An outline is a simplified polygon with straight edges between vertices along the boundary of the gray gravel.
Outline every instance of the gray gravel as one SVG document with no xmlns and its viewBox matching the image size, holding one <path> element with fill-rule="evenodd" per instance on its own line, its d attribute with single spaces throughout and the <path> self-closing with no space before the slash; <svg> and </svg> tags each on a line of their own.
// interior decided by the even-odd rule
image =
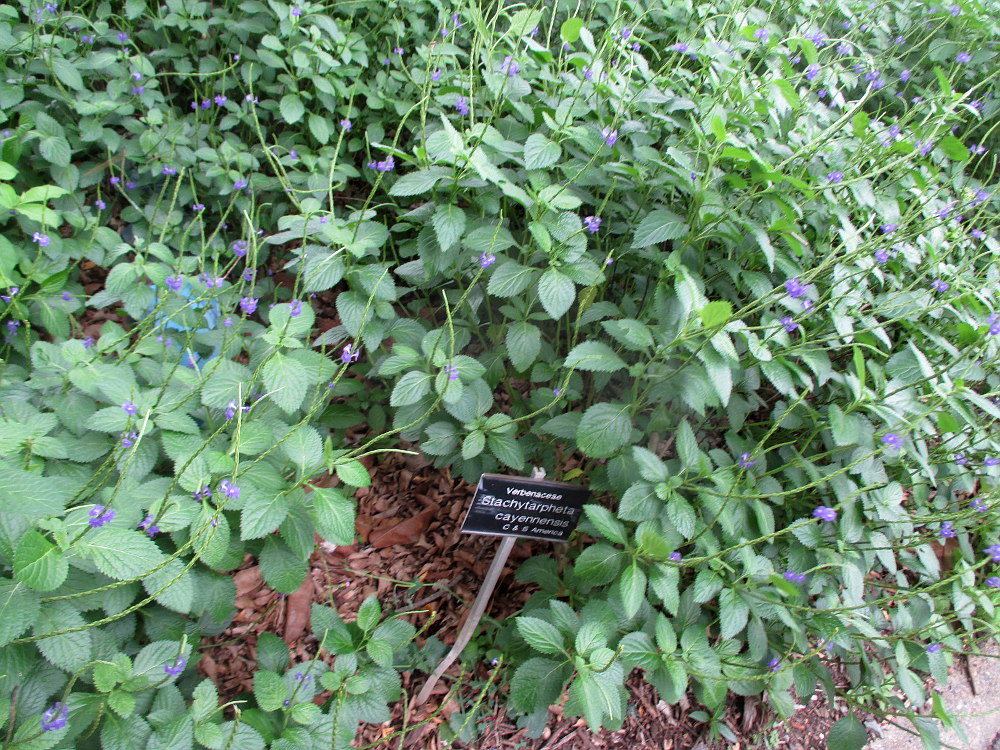
<svg viewBox="0 0 1000 750">
<path fill-rule="evenodd" d="M 964 729 L 969 742 L 962 740 L 954 730 L 943 730 L 941 734 L 941 747 L 962 750 L 1000 750 L 1000 657 L 980 656 L 969 659 L 969 666 L 975 686 L 975 694 L 961 661 L 957 659 L 951 668 L 948 683 L 943 689 L 933 688 L 939 691 L 947 711 Z M 877 738 L 879 728 L 884 735 L 866 745 L 866 750 L 925 750 L 920 737 L 889 724 L 884 724 L 879 727 L 869 727 Z M 1000 651 L 995 640 L 991 641 L 982 648 L 984 653 L 997 655 Z M 915 731 L 911 723 L 902 720 L 908 729 Z"/>
</svg>

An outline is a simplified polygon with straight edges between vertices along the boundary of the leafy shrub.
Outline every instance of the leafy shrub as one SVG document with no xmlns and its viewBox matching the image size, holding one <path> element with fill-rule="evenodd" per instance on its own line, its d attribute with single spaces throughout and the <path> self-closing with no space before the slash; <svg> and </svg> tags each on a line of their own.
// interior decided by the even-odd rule
<svg viewBox="0 0 1000 750">
<path fill-rule="evenodd" d="M 309 484 L 327 471 L 352 488 L 371 482 L 360 458 L 404 438 L 474 482 L 483 471 L 522 472 L 533 464 L 599 491 L 567 556 L 532 558 L 517 575 L 539 587 L 521 616 L 493 635 L 513 666 L 509 705 L 534 734 L 569 685 L 568 710 L 595 727 L 619 727 L 626 716 L 625 677 L 637 667 L 670 704 L 692 689 L 712 732 L 723 735 L 726 694 L 764 695 L 781 716 L 820 684 L 836 693 L 825 655 L 846 663 L 854 700 L 906 710 L 889 686 L 922 705 L 921 671 L 945 680 L 948 652 L 961 650 L 994 616 L 997 443 L 997 283 L 993 172 L 996 21 L 964 10 L 792 3 L 773 11 L 633 3 L 627 12 L 600 2 L 578 11 L 357 3 L 333 6 L 128 0 L 119 14 L 108 4 L 2 6 L 4 57 L 0 266 L 6 333 L 0 402 L 0 722 L 10 721 L 10 747 L 348 747 L 360 722 L 383 722 L 401 690 L 396 668 L 415 663 L 413 627 L 367 600 L 351 624 L 328 606 L 313 607 L 313 633 L 331 659 L 293 665 L 277 638 L 261 638 L 253 708 L 237 712 L 192 672 L 197 640 L 225 629 L 235 593 L 230 572 L 252 554 L 271 588 L 289 594 L 303 583 L 315 532 L 337 545 L 354 542 L 351 493 Z M 849 716 L 833 732 L 839 747 L 857 747 L 858 721 Z M 351 447 L 346 430 L 362 424 L 373 437 Z M 318 325 L 315 311 L 333 308 L 335 326 Z M 937 728 L 914 718 L 930 744 Z M 583 462 L 562 475 L 568 454 Z"/>
</svg>

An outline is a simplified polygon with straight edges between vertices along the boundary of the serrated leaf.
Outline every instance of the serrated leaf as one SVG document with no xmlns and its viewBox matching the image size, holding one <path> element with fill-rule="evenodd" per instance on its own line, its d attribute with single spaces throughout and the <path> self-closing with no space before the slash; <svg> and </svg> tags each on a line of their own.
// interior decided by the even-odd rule
<svg viewBox="0 0 1000 750">
<path fill-rule="evenodd" d="M 647 449 L 640 446 L 633 446 L 632 451 L 632 455 L 639 467 L 640 476 L 648 482 L 657 482 L 664 481 L 668 478 L 668 474 L 666 466 L 660 458 L 655 454 Z"/>
<path fill-rule="evenodd" d="M 0 646 L 4 646 L 10 641 L 19 636 L 34 623 L 40 609 L 40 601 L 38 595 L 29 589 L 23 582 L 0 578 Z"/>
<path fill-rule="evenodd" d="M 725 589 L 719 594 L 720 616 L 720 636 L 724 639 L 733 638 L 741 633 L 746 626 L 749 615 L 749 605 L 731 589 Z"/>
<path fill-rule="evenodd" d="M 354 502 L 345 497 L 339 490 L 315 487 L 310 495 L 312 503 L 310 514 L 316 526 L 317 532 L 326 540 L 338 545 L 349 545 L 354 543 L 355 523 L 355 506 Z"/>
<path fill-rule="evenodd" d="M 287 94 L 282 97 L 279 105 L 280 111 L 283 118 L 288 124 L 293 124 L 299 121 L 305 113 L 305 107 L 299 96 L 295 94 Z"/>
<path fill-rule="evenodd" d="M 647 214 L 636 229 L 632 244 L 632 248 L 642 248 L 668 240 L 676 239 L 684 235 L 687 230 L 686 224 L 681 217 L 666 209 L 656 209 Z"/>
<path fill-rule="evenodd" d="M 432 222 L 440 249 L 443 251 L 447 250 L 460 240 L 464 232 L 466 224 L 466 214 L 459 206 L 443 204 L 437 206 Z"/>
<path fill-rule="evenodd" d="M 672 494 L 668 500 L 666 505 L 667 515 L 676 530 L 683 536 L 688 539 L 692 537 L 695 531 L 696 519 L 696 515 L 694 509 L 686 499 L 677 494 Z"/>
<path fill-rule="evenodd" d="M 510 325 L 507 330 L 505 341 L 509 358 L 515 369 L 519 372 L 524 372 L 534 363 L 540 351 L 541 343 L 541 330 L 536 326 L 523 320 Z"/>
<path fill-rule="evenodd" d="M 534 279 L 538 273 L 537 269 L 523 266 L 512 261 L 503 264 L 496 268 L 491 277 L 487 289 L 490 294 L 499 297 L 512 297 L 521 293 Z"/>
<path fill-rule="evenodd" d="M 264 490 L 255 490 L 248 493 L 241 514 L 240 530 L 242 540 L 248 540 L 262 538 L 274 531 L 281 525 L 288 513 L 289 508 L 287 497 L 284 493 Z"/>
<path fill-rule="evenodd" d="M 619 589 L 626 617 L 631 618 L 636 614 L 645 598 L 647 579 L 645 573 L 637 564 L 633 563 L 625 569 L 620 579 Z"/>
<path fill-rule="evenodd" d="M 272 588 L 280 593 L 290 594 L 301 586 L 308 572 L 308 561 L 303 560 L 285 543 L 272 535 L 267 538 L 259 557 L 263 579 Z"/>
<path fill-rule="evenodd" d="M 585 341 L 575 346 L 565 358 L 564 367 L 587 371 L 604 372 L 614 372 L 626 368 L 627 365 L 610 346 L 602 342 L 596 341 Z"/>
<path fill-rule="evenodd" d="M 542 274 L 538 284 L 539 299 L 543 307 L 551 318 L 557 319 L 563 316 L 571 307 L 576 297 L 576 288 L 574 282 L 567 276 L 554 268 L 550 268 Z"/>
<path fill-rule="evenodd" d="M 598 403 L 588 408 L 581 419 L 576 432 L 577 443 L 580 449 L 589 456 L 596 458 L 608 458 L 614 455 L 631 440 L 632 426 L 627 406 L 607 403 Z"/>
<path fill-rule="evenodd" d="M 551 624 L 538 618 L 527 616 L 520 616 L 515 618 L 518 630 L 527 643 L 534 649 L 543 653 L 562 653 L 564 649 L 563 637 L 557 628 Z"/>
<path fill-rule="evenodd" d="M 709 303 L 699 311 L 703 324 L 706 328 L 712 328 L 723 325 L 731 319 L 732 315 L 732 306 L 730 302 L 723 300 L 716 300 Z"/>
<path fill-rule="evenodd" d="M 277 352 L 264 366 L 263 371 L 264 384 L 267 389 L 269 398 L 280 408 L 287 413 L 292 413 L 300 407 L 307 394 L 309 383 L 309 376 L 303 365 L 290 357 Z"/>
<path fill-rule="evenodd" d="M 50 60 L 51 67 L 57 78 L 65 85 L 77 91 L 83 91 L 85 88 L 82 77 L 74 65 L 64 58 L 56 57 Z"/>
<path fill-rule="evenodd" d="M 562 150 L 558 143 L 553 142 L 542 134 L 536 133 L 528 137 L 524 147 L 524 162 L 526 169 L 532 170 L 541 169 L 551 166 L 559 160 Z"/>
<path fill-rule="evenodd" d="M 452 169 L 438 166 L 433 166 L 428 168 L 405 174 L 396 181 L 389 190 L 390 195 L 398 197 L 406 197 L 420 194 L 430 190 L 442 179 L 452 174 Z"/>
<path fill-rule="evenodd" d="M 602 536 L 612 542 L 623 545 L 626 543 L 626 534 L 624 524 L 616 518 L 612 512 L 603 506 L 592 504 L 584 505 L 584 511 L 588 519 L 597 529 Z"/>
<path fill-rule="evenodd" d="M 851 713 L 837 721 L 831 728 L 827 740 L 827 750 L 863 750 L 868 741 L 868 733 L 865 727 L 855 715 Z"/>
<path fill-rule="evenodd" d="M 563 40 L 571 44 L 575 43 L 580 37 L 580 32 L 584 24 L 584 19 L 577 17 L 572 17 L 563 22 L 560 27 L 560 35 Z"/>
<path fill-rule="evenodd" d="M 13 564 L 15 577 L 36 591 L 50 591 L 60 586 L 68 575 L 68 563 L 62 551 L 38 531 L 30 530 L 21 537 L 14 555 Z"/>
<path fill-rule="evenodd" d="M 115 528 L 103 528 L 94 533 L 87 533 L 77 544 L 77 552 L 93 561 L 98 570 L 108 576 L 117 580 L 123 580 L 142 577 L 166 559 L 164 555 L 153 541 L 141 532 Z"/>
<path fill-rule="evenodd" d="M 254 675 L 253 691 L 259 707 L 266 711 L 275 711 L 281 709 L 284 701 L 287 696 L 287 690 L 283 680 L 280 675 L 269 671 L 259 670 Z"/>
<path fill-rule="evenodd" d="M 524 469 L 525 461 L 523 450 L 517 439 L 510 435 L 503 435 L 492 433 L 487 436 L 487 445 L 494 456 L 504 464 L 516 470 Z"/>
<path fill-rule="evenodd" d="M 412 371 L 405 374 L 396 384 L 390 397 L 390 406 L 395 407 L 407 406 L 418 403 L 424 396 L 430 393 L 433 380 L 433 375 L 420 371 Z"/>
<path fill-rule="evenodd" d="M 370 474 L 367 468 L 358 460 L 345 460 L 335 465 L 335 470 L 339 478 L 346 484 L 355 487 L 368 487 L 372 483 Z"/>
</svg>

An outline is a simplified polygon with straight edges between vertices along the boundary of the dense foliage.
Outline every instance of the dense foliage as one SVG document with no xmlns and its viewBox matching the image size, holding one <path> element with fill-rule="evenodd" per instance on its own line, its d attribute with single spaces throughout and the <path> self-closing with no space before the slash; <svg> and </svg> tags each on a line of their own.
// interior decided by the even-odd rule
<svg viewBox="0 0 1000 750">
<path fill-rule="evenodd" d="M 383 722 L 400 694 L 399 669 L 420 666 L 413 626 L 369 599 L 349 624 L 331 606 L 313 606 L 318 659 L 292 665 L 280 639 L 261 637 L 253 705 L 221 706 L 213 683 L 194 674 L 199 638 L 223 632 L 233 612 L 233 571 L 250 552 L 271 588 L 288 594 L 302 585 L 317 533 L 335 545 L 354 542 L 354 488 L 371 482 L 360 457 L 407 442 L 474 482 L 483 471 L 526 473 L 533 465 L 597 491 L 574 543 L 522 565 L 518 580 L 538 586 L 523 615 L 490 635 L 509 668 L 509 708 L 535 734 L 568 687 L 566 710 L 596 727 L 619 727 L 626 716 L 625 678 L 637 667 L 669 704 L 691 689 L 714 736 L 725 735 L 726 694 L 763 695 L 780 716 L 821 685 L 836 693 L 827 660 L 846 663 L 853 701 L 904 712 L 925 702 L 921 674 L 945 680 L 949 659 L 995 623 L 998 541 L 1000 277 L 995 219 L 997 20 L 974 5 L 793 1 L 771 6 L 647 2 L 447 7 L 431 2 L 129 1 L 0 5 L 0 176 L 3 361 L 0 383 L 0 728 L 8 748 L 347 748 L 360 722 Z M 860 748 L 864 727 L 851 715 L 833 730 L 831 748 Z M 928 746 L 936 745 L 935 721 L 913 717 Z M 315 310 L 336 309 L 336 326 L 319 328 Z M 309 483 L 329 471 L 342 481 L 332 490 Z M 362 425 L 371 437 L 351 446 L 346 432 Z M 565 457 L 576 453 L 583 466 L 564 475 Z"/>
</svg>

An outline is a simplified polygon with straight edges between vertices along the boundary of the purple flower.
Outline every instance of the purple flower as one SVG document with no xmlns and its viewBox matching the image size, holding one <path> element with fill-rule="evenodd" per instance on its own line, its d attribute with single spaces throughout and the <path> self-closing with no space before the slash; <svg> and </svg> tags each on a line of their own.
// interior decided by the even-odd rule
<svg viewBox="0 0 1000 750">
<path fill-rule="evenodd" d="M 837 50 L 838 54 L 843 55 L 849 54 L 853 51 L 853 47 L 849 43 L 843 42 L 838 45 Z"/>
<path fill-rule="evenodd" d="M 791 333 L 795 331 L 800 325 L 792 318 L 787 316 L 781 318 L 779 322 L 781 323 L 784 328 L 785 332 Z"/>
<path fill-rule="evenodd" d="M 768 666 L 771 672 L 777 672 L 781 670 L 780 663 L 780 659 L 776 657 L 773 658 L 768 661 Z"/>
<path fill-rule="evenodd" d="M 92 528 L 98 528 L 110 522 L 115 517 L 115 511 L 97 503 L 90 511 L 88 523 Z"/>
<path fill-rule="evenodd" d="M 32 237 L 33 241 L 37 243 L 41 247 L 45 247 L 49 246 L 51 242 L 51 238 L 47 235 L 39 232 L 34 232 Z"/>
<path fill-rule="evenodd" d="M 769 39 L 769 32 L 764 28 L 759 28 L 754 32 L 753 37 L 759 41 L 764 44 L 768 43 Z"/>
<path fill-rule="evenodd" d="M 902 437 L 895 433 L 888 433 L 881 438 L 881 442 L 885 445 L 893 449 L 900 449 L 904 442 Z"/>
<path fill-rule="evenodd" d="M 1000 561 L 1000 544 L 989 546 L 985 551 L 987 554 L 991 556 L 991 561 L 996 563 Z"/>
<path fill-rule="evenodd" d="M 231 400 L 228 404 L 225 413 L 225 417 L 227 421 L 232 420 L 234 416 L 237 409 L 237 405 L 235 400 Z"/>
<path fill-rule="evenodd" d="M 394 156 L 390 155 L 385 160 L 379 161 L 370 161 L 367 166 L 371 169 L 382 172 L 390 172 L 394 170 L 395 166 Z"/>
<path fill-rule="evenodd" d="M 939 652 L 942 650 L 942 645 L 939 643 L 934 643 L 927 646 L 926 649 L 927 653 L 931 653 L 931 654 Z"/>
<path fill-rule="evenodd" d="M 796 299 L 803 297 L 807 291 L 807 287 L 799 282 L 796 276 L 786 281 L 784 285 L 787 293 L 791 298 Z"/>
<path fill-rule="evenodd" d="M 234 242 L 231 247 L 233 253 L 238 257 L 242 258 L 246 256 L 248 247 L 248 243 L 244 240 L 241 239 Z"/>
<path fill-rule="evenodd" d="M 633 42 L 632 47 L 633 51 L 637 52 L 640 51 L 641 47 L 640 43 L 638 41 L 634 41 L 636 42 Z"/>
<path fill-rule="evenodd" d="M 249 297 L 245 297 L 241 299 L 239 305 L 244 314 L 251 315 L 256 311 L 258 304 L 258 299 Z"/>
<path fill-rule="evenodd" d="M 830 173 L 827 177 L 827 181 L 835 184 L 839 184 L 844 179 L 844 173 L 838 170 Z"/>
<path fill-rule="evenodd" d="M 142 95 L 144 92 L 144 86 L 133 86 L 131 90 L 133 95 Z"/>
<path fill-rule="evenodd" d="M 236 192 L 242 190 L 247 187 L 248 184 L 246 180 L 242 179 L 239 179 L 235 181 L 233 188 Z"/>
<path fill-rule="evenodd" d="M 595 216 L 588 216 L 584 218 L 583 222 L 587 230 L 592 234 L 598 231 L 602 222 L 602 218 Z"/>
<path fill-rule="evenodd" d="M 198 491 L 194 492 L 194 500 L 201 501 L 209 499 L 213 496 L 210 488 L 207 484 Z"/>
<path fill-rule="evenodd" d="M 256 271 L 252 269 L 246 269 L 241 276 L 242 279 L 248 283 L 252 283 L 255 277 Z"/>
<path fill-rule="evenodd" d="M 956 57 L 956 62 L 961 63 L 967 63 L 971 62 L 971 55 L 967 52 L 962 52 L 958 53 Z"/>
<path fill-rule="evenodd" d="M 609 147 L 613 147 L 618 138 L 618 133 L 617 129 L 613 129 L 606 127 L 602 129 L 602 137 L 604 141 Z"/>
<path fill-rule="evenodd" d="M 882 264 L 886 263 L 889 259 L 890 255 L 888 249 L 881 248 L 874 253 L 875 260 L 879 263 Z"/>
<path fill-rule="evenodd" d="M 205 205 L 200 203 L 194 203 L 191 207 L 193 211 L 199 212 L 204 210 L 205 209 Z"/>
<path fill-rule="evenodd" d="M 92 337 L 88 337 L 83 341 L 83 345 L 85 348 L 89 348 L 93 346 L 95 342 L 93 338 Z"/>
<path fill-rule="evenodd" d="M 81 42 L 85 44 L 93 44 L 96 38 L 92 35 L 81 35 Z"/>
<path fill-rule="evenodd" d="M 675 551 L 669 554 L 669 559 L 674 562 L 679 562 L 682 558 L 681 553 Z"/>
<path fill-rule="evenodd" d="M 904 83 L 910 80 L 911 76 L 910 70 L 904 69 L 900 74 L 899 78 Z"/>
<path fill-rule="evenodd" d="M 833 509 L 826 506 L 818 506 L 812 513 L 813 517 L 817 518 L 825 522 L 831 523 L 837 520 L 837 512 Z"/>
<path fill-rule="evenodd" d="M 303 12 L 301 8 L 296 7 L 291 9 L 291 15 L 294 17 L 301 17 Z"/>
<path fill-rule="evenodd" d="M 245 97 L 245 102 L 250 103 L 255 103 L 253 104 L 259 103 L 257 97 L 252 94 L 247 93 Z"/>
<path fill-rule="evenodd" d="M 985 238 L 985 233 L 981 230 L 977 229 L 973 229 L 969 232 L 971 236 L 976 239 L 981 240 Z"/>
<path fill-rule="evenodd" d="M 220 492 L 230 499 L 238 499 L 240 494 L 240 488 L 234 484 L 233 484 L 227 479 L 225 479 L 220 482 L 219 487 Z"/>
<path fill-rule="evenodd" d="M 134 430 L 130 432 L 124 432 L 120 434 L 121 439 L 121 443 L 124 448 L 131 448 L 137 438 L 137 434 Z"/>
<path fill-rule="evenodd" d="M 468 102 L 467 98 L 463 96 L 459 96 L 456 101 L 455 108 L 461 115 L 465 116 L 469 114 L 469 109 Z"/>
<path fill-rule="evenodd" d="M 756 462 L 750 458 L 751 454 L 746 451 L 739 456 L 738 464 L 740 469 L 746 469 L 756 464 Z"/>
<path fill-rule="evenodd" d="M 948 521 L 942 523 L 940 531 L 940 536 L 942 539 L 951 538 L 955 537 L 957 533 L 952 522 L 946 522 Z"/>
<path fill-rule="evenodd" d="M 154 519 L 152 515 L 146 515 L 142 523 L 139 524 L 138 528 L 146 532 L 147 535 L 151 538 L 155 537 L 161 531 L 159 527 L 154 524 Z"/>
<path fill-rule="evenodd" d="M 68 719 L 68 706 L 61 702 L 57 702 L 44 713 L 41 720 L 41 728 L 43 732 L 60 730 L 66 726 Z"/>
<path fill-rule="evenodd" d="M 948 11 L 950 12 L 952 16 L 958 16 L 961 12 L 960 8 L 957 4 L 953 4 L 948 7 Z"/>
<path fill-rule="evenodd" d="M 826 43 L 826 38 L 822 32 L 818 30 L 805 35 L 805 38 L 813 42 L 817 48 L 822 48 Z"/>
<path fill-rule="evenodd" d="M 673 45 L 671 49 L 678 52 L 682 53 L 686 53 L 690 50 L 687 44 L 682 42 L 678 42 Z"/>
<path fill-rule="evenodd" d="M 177 170 L 173 166 L 163 165 L 161 172 L 162 174 L 168 176 L 177 175 Z"/>
<path fill-rule="evenodd" d="M 442 72 L 440 68 L 438 68 L 431 74 L 431 79 L 433 82 L 437 82 L 441 79 Z"/>
<path fill-rule="evenodd" d="M 130 401 L 126 401 L 121 407 L 128 415 L 135 415 L 137 412 L 137 408 L 135 404 Z"/>
<path fill-rule="evenodd" d="M 357 361 L 360 356 L 360 350 L 354 349 L 352 345 L 348 344 L 343 348 L 340 358 L 341 362 L 346 365 L 354 361 Z"/>
<path fill-rule="evenodd" d="M 117 34 L 117 38 L 120 43 L 124 43 L 127 42 L 129 37 L 127 33 L 120 30 Z"/>
<path fill-rule="evenodd" d="M 797 573 L 790 569 L 784 573 L 784 577 L 787 581 L 795 583 L 803 583 L 806 579 L 806 575 L 802 573 Z"/>
<path fill-rule="evenodd" d="M 887 223 L 882 225 L 881 225 L 880 229 L 883 234 L 888 234 L 893 232 L 897 230 L 899 224 L 893 223 Z"/>
<path fill-rule="evenodd" d="M 805 73 L 806 79 L 810 81 L 814 80 L 818 76 L 819 70 L 819 65 L 814 63 L 807 66 Z"/>
<path fill-rule="evenodd" d="M 988 507 L 981 498 L 974 498 L 970 503 L 970 508 L 979 512 L 983 513 L 987 511 Z"/>
<path fill-rule="evenodd" d="M 978 189 L 973 199 L 970 203 L 971 206 L 977 206 L 981 204 L 987 200 L 990 196 L 989 192 L 983 189 Z"/>
<path fill-rule="evenodd" d="M 295 299 L 290 303 L 289 308 L 289 315 L 292 317 L 296 317 L 301 314 L 302 308 L 302 303 L 299 299 Z"/>
<path fill-rule="evenodd" d="M 100 199 L 94 200 L 94 205 L 98 210 L 102 210 L 106 209 L 106 202 Z"/>
<path fill-rule="evenodd" d="M 1000 458 L 990 457 L 984 458 L 984 465 L 988 467 L 997 466 L 1000 462 Z"/>
<path fill-rule="evenodd" d="M 459 367 L 452 365 L 448 365 L 444 367 L 444 371 L 448 376 L 449 381 L 453 381 L 459 379 Z"/>
<path fill-rule="evenodd" d="M 496 262 L 496 257 L 493 253 L 483 252 L 479 258 L 479 263 L 482 268 L 486 268 L 490 266 Z"/>
<path fill-rule="evenodd" d="M 131 190 L 136 188 L 137 184 L 135 181 L 130 180 L 125 182 L 126 189 Z"/>
<path fill-rule="evenodd" d="M 500 72 L 505 73 L 509 76 L 512 77 L 516 76 L 520 70 L 519 62 L 513 60 L 513 56 L 507 55 L 500 67 Z"/>
<path fill-rule="evenodd" d="M 171 676 L 177 676 L 183 672 L 187 664 L 186 659 L 182 656 L 178 656 L 174 664 L 172 666 L 169 661 L 164 664 L 164 672 Z"/>
<path fill-rule="evenodd" d="M 940 279 L 936 279 L 931 283 L 931 287 L 936 291 L 941 293 L 946 292 L 950 288 L 950 284 Z"/>
<path fill-rule="evenodd" d="M 183 286 L 184 282 L 182 277 L 178 276 L 169 276 L 165 278 L 165 283 L 172 291 L 179 291 Z"/>
<path fill-rule="evenodd" d="M 350 132 L 352 128 L 352 123 L 350 119 L 342 118 L 339 124 L 343 128 L 345 132 Z"/>
<path fill-rule="evenodd" d="M 961 466 L 965 466 L 968 462 L 968 458 L 965 457 L 964 454 L 958 453 L 960 454 L 956 454 L 954 461 L 956 465 Z"/>
</svg>

